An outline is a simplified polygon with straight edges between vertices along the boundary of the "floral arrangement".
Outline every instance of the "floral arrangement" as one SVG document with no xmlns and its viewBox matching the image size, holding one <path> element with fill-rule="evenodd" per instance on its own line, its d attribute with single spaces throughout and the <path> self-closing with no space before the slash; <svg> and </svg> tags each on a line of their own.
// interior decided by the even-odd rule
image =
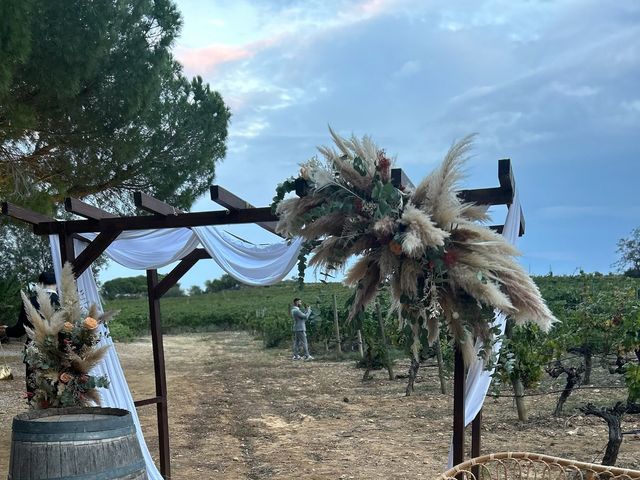
<svg viewBox="0 0 640 480">
<path fill-rule="evenodd" d="M 62 271 L 61 285 L 62 295 L 62 304 L 57 310 L 51 305 L 48 295 L 44 290 L 37 290 L 38 311 L 22 291 L 22 297 L 27 314 L 33 328 L 26 328 L 30 340 L 25 353 L 26 362 L 34 372 L 28 380 L 34 388 L 34 394 L 27 393 L 32 407 L 39 409 L 75 406 L 88 406 L 101 403 L 97 388 L 108 388 L 109 382 L 106 376 L 93 376 L 88 373 L 103 357 L 110 346 L 96 347 L 102 335 L 99 331 L 99 324 L 107 322 L 113 315 L 113 311 L 99 315 L 96 305 L 92 305 L 87 313 L 80 306 L 77 288 L 71 265 L 67 262 Z"/>
<path fill-rule="evenodd" d="M 517 323 L 534 322 L 546 331 L 556 320 L 544 302 L 536 285 L 515 260 L 518 251 L 500 235 L 480 223 L 488 220 L 486 207 L 463 202 L 455 192 L 473 137 L 467 137 L 452 146 L 441 165 L 412 190 L 395 188 L 391 180 L 391 159 L 369 137 L 345 139 L 330 131 L 337 148 L 319 147 L 323 160 L 316 157 L 301 165 L 300 177 L 288 179 L 278 187 L 273 206 L 279 217 L 277 232 L 290 237 L 301 236 L 306 240 L 307 251 L 313 255 L 308 264 L 330 270 L 343 268 L 350 257 L 359 257 L 345 275 L 345 283 L 356 287 L 351 304 L 349 319 L 356 318 L 377 295 L 381 286 L 389 285 L 392 294 L 393 310 L 398 312 L 402 327 L 409 324 L 413 333 L 413 350 L 416 355 L 421 347 L 420 332 L 426 330 L 429 344 L 438 339 L 441 324 L 445 325 L 459 346 L 467 363 L 474 357 L 473 339 L 478 338 L 490 344 L 495 333 L 491 327 L 494 309 L 498 309 L 514 318 Z M 296 189 L 296 184 L 307 192 L 301 198 L 285 198 L 285 194 Z"/>
</svg>

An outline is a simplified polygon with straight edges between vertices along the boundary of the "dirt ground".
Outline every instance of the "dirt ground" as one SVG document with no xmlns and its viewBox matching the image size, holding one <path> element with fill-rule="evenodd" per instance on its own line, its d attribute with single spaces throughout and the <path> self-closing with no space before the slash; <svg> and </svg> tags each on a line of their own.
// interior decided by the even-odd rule
<svg viewBox="0 0 640 480">
<path fill-rule="evenodd" d="M 405 379 L 389 381 L 386 370 L 373 372 L 373 380 L 361 382 L 363 371 L 355 368 L 353 361 L 338 362 L 319 358 L 310 362 L 292 361 L 287 350 L 263 350 L 261 343 L 244 332 L 213 333 L 165 336 L 167 368 L 173 479 L 382 479 L 433 478 L 446 467 L 452 420 L 452 396 L 440 394 L 435 368 L 422 368 L 414 396 L 404 397 Z M 486 399 L 482 438 L 483 453 L 524 450 L 585 461 L 599 461 L 606 445 L 607 431 L 604 421 L 580 414 L 577 407 L 590 400 L 606 402 L 622 391 L 594 389 L 577 392 L 567 401 L 565 417 L 551 417 L 556 395 L 530 397 L 531 422 L 519 424 L 515 408 L 510 398 Z M 0 354 L 0 364 L 9 363 L 17 374 L 14 381 L 0 382 L 0 478 L 5 478 L 8 468 L 12 416 L 24 410 L 22 395 L 24 380 L 20 343 L 12 342 Z M 135 400 L 153 396 L 154 382 L 150 339 L 142 339 L 134 343 L 116 345 Z M 640 436 L 634 433 L 625 436 L 617 465 L 640 469 Z M 138 409 L 151 453 L 157 456 L 157 437 L 154 406 L 145 406 Z M 622 431 L 640 430 L 640 416 L 626 416 Z M 396 363 L 396 373 L 406 373 L 409 363 Z"/>
</svg>

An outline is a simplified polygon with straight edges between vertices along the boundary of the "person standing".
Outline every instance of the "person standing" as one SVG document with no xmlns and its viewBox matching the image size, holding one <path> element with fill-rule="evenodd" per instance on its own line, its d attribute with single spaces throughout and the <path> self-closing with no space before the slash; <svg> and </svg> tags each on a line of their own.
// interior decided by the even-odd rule
<svg viewBox="0 0 640 480">
<path fill-rule="evenodd" d="M 19 338 L 26 335 L 25 327 L 34 328 L 27 316 L 26 308 L 23 303 L 17 322 L 12 328 L 5 325 L 0 325 L 0 338 L 7 337 Z M 42 272 L 38 279 L 38 287 L 43 290 L 48 294 L 50 303 L 57 309 L 60 305 L 59 297 L 57 291 L 55 274 L 51 272 Z M 29 376 L 33 373 L 27 364 L 26 367 L 26 382 L 27 392 L 33 393 L 33 388 L 29 383 Z M 40 306 L 37 300 L 37 293 L 30 296 L 30 301 L 35 308 L 39 310 Z M 25 344 L 25 348 L 31 342 L 27 337 Z"/>
<path fill-rule="evenodd" d="M 301 308 L 301 298 L 294 298 L 291 310 L 291 314 L 293 321 L 293 330 L 294 334 L 293 347 L 293 360 L 300 360 L 301 358 L 305 360 L 313 360 L 313 357 L 309 353 L 306 332 L 306 320 L 310 317 L 311 310 L 308 305 L 304 313 Z M 300 349 L 303 349 L 304 353 L 304 357 L 299 356 Z"/>
</svg>

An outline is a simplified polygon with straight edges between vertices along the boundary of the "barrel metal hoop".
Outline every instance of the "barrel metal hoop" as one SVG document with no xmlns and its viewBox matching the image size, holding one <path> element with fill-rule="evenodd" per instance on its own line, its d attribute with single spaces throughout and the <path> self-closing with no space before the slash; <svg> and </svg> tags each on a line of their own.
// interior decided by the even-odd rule
<svg viewBox="0 0 640 480">
<path fill-rule="evenodd" d="M 14 441 L 25 442 L 70 442 L 79 441 L 104 440 L 132 435 L 135 433 L 135 427 L 131 425 L 126 427 L 113 430 L 80 432 L 72 433 L 37 433 L 14 431 L 12 437 Z"/>
<path fill-rule="evenodd" d="M 132 418 L 130 413 L 126 411 L 126 414 L 118 416 L 111 416 L 105 415 L 105 418 L 95 419 L 89 422 L 83 421 L 38 422 L 33 419 L 19 415 L 13 418 L 13 432 L 32 433 L 43 433 L 43 434 L 56 432 L 73 433 L 83 433 L 93 431 L 104 431 L 123 428 L 132 425 Z"/>
</svg>

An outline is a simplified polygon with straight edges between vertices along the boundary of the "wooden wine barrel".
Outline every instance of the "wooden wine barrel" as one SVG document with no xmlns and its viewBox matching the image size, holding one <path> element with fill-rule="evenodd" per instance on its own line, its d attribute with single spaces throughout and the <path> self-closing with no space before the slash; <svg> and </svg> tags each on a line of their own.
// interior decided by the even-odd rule
<svg viewBox="0 0 640 480">
<path fill-rule="evenodd" d="M 72 407 L 35 410 L 14 417 L 13 422 L 11 452 L 8 480 L 32 480 L 45 479 L 68 480 L 109 480 L 113 479 L 140 480 L 147 479 L 145 464 L 138 441 L 131 414 L 125 410 L 110 408 Z"/>
</svg>

